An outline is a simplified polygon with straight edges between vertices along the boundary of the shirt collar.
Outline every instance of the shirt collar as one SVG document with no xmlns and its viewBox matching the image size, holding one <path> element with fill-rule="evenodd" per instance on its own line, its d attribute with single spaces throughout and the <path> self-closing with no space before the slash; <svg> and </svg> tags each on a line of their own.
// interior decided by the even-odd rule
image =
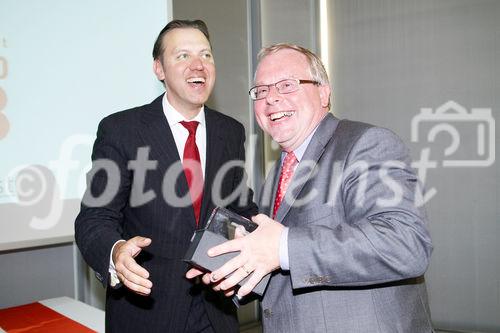
<svg viewBox="0 0 500 333">
<path fill-rule="evenodd" d="M 306 150 L 312 138 L 318 127 L 317 125 L 316 127 L 305 140 L 304 140 L 302 144 L 293 151 L 299 163 L 301 161 Z M 284 151 L 282 151 L 281 156 L 281 160 L 282 162 L 287 153 Z"/>
<path fill-rule="evenodd" d="M 192 119 L 188 120 L 170 104 L 167 98 L 167 94 L 165 91 L 162 101 L 162 105 L 165 116 L 170 127 L 174 126 L 182 121 L 198 121 L 200 126 L 205 127 L 205 117 L 204 106 L 200 107 L 200 112 Z"/>
</svg>

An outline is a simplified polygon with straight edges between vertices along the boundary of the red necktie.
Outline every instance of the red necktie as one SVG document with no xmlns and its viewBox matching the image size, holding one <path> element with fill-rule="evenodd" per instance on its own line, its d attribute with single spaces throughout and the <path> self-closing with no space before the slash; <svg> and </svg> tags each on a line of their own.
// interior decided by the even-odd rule
<svg viewBox="0 0 500 333">
<path fill-rule="evenodd" d="M 188 122 L 184 121 L 179 122 L 189 131 L 189 135 L 186 141 L 183 156 L 183 167 L 189 188 L 190 194 L 192 200 L 196 224 L 198 227 L 199 222 L 203 188 L 203 176 L 198 148 L 196 144 L 196 130 L 199 123 L 195 121 Z"/>
<path fill-rule="evenodd" d="M 289 184 L 293 176 L 294 171 L 295 167 L 298 162 L 296 157 L 293 152 L 289 152 L 285 157 L 283 163 L 278 185 L 278 188 L 274 204 L 273 213 L 273 218 L 275 217 L 277 212 L 284 197 Z"/>
</svg>

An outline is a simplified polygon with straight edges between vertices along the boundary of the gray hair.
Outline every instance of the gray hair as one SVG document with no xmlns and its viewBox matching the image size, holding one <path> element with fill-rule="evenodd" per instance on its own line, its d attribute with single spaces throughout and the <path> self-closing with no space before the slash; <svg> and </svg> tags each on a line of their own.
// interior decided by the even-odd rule
<svg viewBox="0 0 500 333">
<path fill-rule="evenodd" d="M 280 50 L 287 49 L 294 50 L 306 56 L 307 60 L 309 64 L 309 69 L 312 79 L 319 82 L 322 85 L 330 85 L 328 75 L 320 58 L 315 54 L 309 50 L 300 46 L 294 44 L 286 43 L 279 43 L 266 47 L 262 48 L 258 54 L 258 59 L 259 61 L 268 55 L 278 52 Z"/>
</svg>

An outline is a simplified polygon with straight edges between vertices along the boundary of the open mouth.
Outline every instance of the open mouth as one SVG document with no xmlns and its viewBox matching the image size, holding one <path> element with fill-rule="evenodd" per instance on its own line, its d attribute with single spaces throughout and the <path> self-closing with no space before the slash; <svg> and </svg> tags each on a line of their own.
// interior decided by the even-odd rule
<svg viewBox="0 0 500 333">
<path fill-rule="evenodd" d="M 201 77 L 195 77 L 187 79 L 187 83 L 195 87 L 199 87 L 204 85 L 205 83 L 205 78 Z"/>
<path fill-rule="evenodd" d="M 282 111 L 284 112 L 279 112 L 273 113 L 268 116 L 271 121 L 276 121 L 290 117 L 296 112 L 292 111 Z"/>
</svg>

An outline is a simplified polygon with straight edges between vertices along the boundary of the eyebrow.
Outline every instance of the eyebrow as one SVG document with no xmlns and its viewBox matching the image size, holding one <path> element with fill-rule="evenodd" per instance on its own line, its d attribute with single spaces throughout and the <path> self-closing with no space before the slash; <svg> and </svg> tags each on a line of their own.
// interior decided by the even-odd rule
<svg viewBox="0 0 500 333">
<path fill-rule="evenodd" d="M 291 76 L 281 78 L 273 82 L 268 84 L 259 82 L 254 82 L 255 87 L 256 86 L 261 85 L 271 85 L 284 80 L 293 79 L 298 79 L 297 75 L 289 75 Z"/>
</svg>

